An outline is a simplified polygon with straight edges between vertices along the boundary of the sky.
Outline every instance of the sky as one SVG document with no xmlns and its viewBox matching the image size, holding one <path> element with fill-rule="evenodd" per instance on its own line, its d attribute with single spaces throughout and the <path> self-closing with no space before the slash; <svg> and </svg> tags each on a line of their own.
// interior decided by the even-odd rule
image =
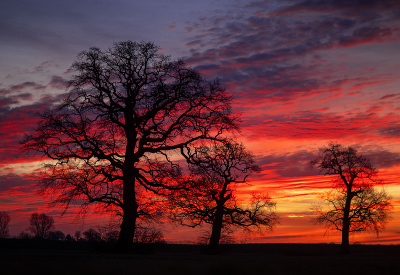
<svg viewBox="0 0 400 275">
<path fill-rule="evenodd" d="M 384 181 L 384 188 L 392 197 L 392 218 L 378 238 L 372 233 L 351 236 L 350 241 L 371 244 L 400 244 L 400 3 L 395 0 L 300 0 L 296 1 L 194 0 L 157 1 L 153 0 L 117 0 L 111 1 L 78 0 L 62 1 L 40 0 L 17 0 L 0 2 L 0 211 L 5 211 L 11 216 L 10 233 L 15 236 L 27 227 L 32 212 L 46 213 L 55 217 L 55 228 L 70 233 L 109 222 L 112 218 L 102 213 L 88 214 L 85 220 L 76 220 L 78 209 L 74 208 L 61 217 L 61 209 L 48 207 L 49 198 L 36 195 L 34 173 L 44 160 L 21 153 L 19 141 L 36 126 L 38 113 L 60 102 L 67 92 L 66 84 L 73 74 L 69 69 L 79 52 L 94 46 L 105 49 L 120 41 L 151 41 L 160 47 L 162 53 L 185 60 L 186 64 L 198 70 L 207 79 L 219 78 L 226 89 L 233 97 L 232 105 L 234 113 L 241 114 L 242 121 L 240 139 L 252 153 L 263 171 L 249 178 L 249 183 L 238 189 L 239 195 L 245 198 L 249 192 L 268 193 L 277 204 L 276 211 L 281 217 L 280 224 L 272 231 L 264 234 L 238 235 L 237 238 L 247 242 L 304 243 L 340 242 L 339 234 L 311 222 L 313 204 L 320 203 L 322 193 L 329 191 L 332 185 L 331 179 L 320 175 L 318 170 L 310 168 L 309 163 L 317 154 L 319 148 L 333 142 L 354 147 L 370 159 Z M 163 225 L 166 241 L 175 242 L 187 242 L 195 240 L 199 230 Z"/>
</svg>

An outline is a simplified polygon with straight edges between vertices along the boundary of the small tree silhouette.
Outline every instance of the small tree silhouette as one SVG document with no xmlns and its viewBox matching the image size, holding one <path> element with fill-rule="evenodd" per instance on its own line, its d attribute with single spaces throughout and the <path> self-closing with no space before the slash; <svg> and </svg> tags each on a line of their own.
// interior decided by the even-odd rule
<svg viewBox="0 0 400 275">
<path fill-rule="evenodd" d="M 69 242 L 73 242 L 76 240 L 69 234 L 68 233 L 65 237 L 65 241 Z"/>
<path fill-rule="evenodd" d="M 17 237 L 19 239 L 31 239 L 33 236 L 28 233 L 30 232 L 22 231 L 21 231 Z"/>
<path fill-rule="evenodd" d="M 325 198 L 329 210 L 317 206 L 313 209 L 318 215 L 315 220 L 318 223 L 326 224 L 330 228 L 341 231 L 342 233 L 341 253 L 349 253 L 349 233 L 365 231 L 369 229 L 374 230 L 377 234 L 383 229 L 389 218 L 388 214 L 391 207 L 390 198 L 383 190 L 378 192 L 373 189 L 374 185 L 381 183 L 377 176 L 377 170 L 370 163 L 368 159 L 358 153 L 357 150 L 351 147 L 346 148 L 338 144 L 331 143 L 326 147 L 320 148 L 320 155 L 310 164 L 317 167 L 326 175 L 336 175 L 337 177 L 334 181 L 334 187 L 336 191 L 328 193 Z"/>
<path fill-rule="evenodd" d="M 108 224 L 101 226 L 97 227 L 97 229 L 101 236 L 101 238 L 103 241 L 112 243 L 117 242 L 119 234 L 119 227 L 117 223 L 112 221 L 111 220 Z"/>
<path fill-rule="evenodd" d="M 75 231 L 74 236 L 77 242 L 78 241 L 81 239 L 81 231 L 77 230 L 79 231 Z"/>
<path fill-rule="evenodd" d="M 51 240 L 58 241 L 58 240 L 62 241 L 66 238 L 64 233 L 62 231 L 58 230 L 54 231 L 50 231 L 48 235 L 48 239 Z"/>
<path fill-rule="evenodd" d="M 135 235 L 134 242 L 137 243 L 165 243 L 164 236 L 163 232 L 160 230 L 155 228 L 143 227 L 138 227 L 137 230 L 137 234 Z"/>
<path fill-rule="evenodd" d="M 92 228 L 89 229 L 83 232 L 83 234 L 86 240 L 90 242 L 100 242 L 101 240 L 101 236 L 100 232 L 99 232 Z"/>
</svg>

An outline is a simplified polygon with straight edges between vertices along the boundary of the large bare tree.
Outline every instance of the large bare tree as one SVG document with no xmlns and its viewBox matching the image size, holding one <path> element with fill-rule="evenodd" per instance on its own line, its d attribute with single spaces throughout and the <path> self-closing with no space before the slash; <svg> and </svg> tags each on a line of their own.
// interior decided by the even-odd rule
<svg viewBox="0 0 400 275">
<path fill-rule="evenodd" d="M 183 154 L 187 160 L 191 171 L 192 179 L 188 181 L 187 189 L 176 193 L 170 197 L 170 202 L 173 210 L 173 219 L 186 226 L 195 227 L 204 223 L 211 224 L 211 235 L 209 241 L 208 248 L 209 252 L 213 253 L 217 252 L 218 246 L 221 236 L 221 232 L 224 227 L 234 226 L 242 228 L 246 230 L 263 228 L 270 229 L 277 223 L 278 218 L 274 211 L 275 204 L 267 195 L 254 195 L 251 203 L 247 201 L 248 207 L 243 203 L 239 203 L 235 194 L 239 183 L 245 183 L 248 177 L 251 173 L 259 171 L 260 168 L 255 164 L 251 153 L 247 151 L 243 145 L 234 141 L 228 140 L 212 145 L 193 148 L 188 148 Z"/>
<path fill-rule="evenodd" d="M 77 60 L 72 66 L 75 75 L 70 85 L 70 93 L 61 106 L 43 113 L 38 128 L 24 140 L 25 149 L 39 152 L 51 159 L 45 166 L 45 172 L 40 183 L 42 190 L 60 194 L 53 202 L 69 204 L 73 201 L 79 201 L 85 204 L 94 203 L 115 209 L 122 218 L 121 228 L 118 243 L 129 246 L 133 240 L 137 217 L 152 215 L 153 198 L 148 193 L 163 194 L 179 187 L 180 168 L 174 161 L 173 152 L 184 146 L 189 146 L 201 140 L 218 138 L 224 131 L 235 128 L 235 120 L 231 114 L 230 99 L 218 81 L 205 81 L 198 72 L 185 66 L 182 60 L 173 61 L 158 52 L 158 47 L 151 43 L 126 41 L 117 43 L 111 48 L 105 51 L 95 48 L 80 53 Z"/>
<path fill-rule="evenodd" d="M 383 190 L 379 192 L 374 189 L 373 186 L 382 182 L 377 176 L 377 170 L 371 165 L 369 160 L 360 154 L 353 148 L 331 143 L 326 147 L 321 148 L 319 156 L 310 163 L 318 168 L 326 175 L 335 175 L 338 177 L 334 179 L 334 192 L 330 192 L 324 197 L 328 208 L 316 206 L 314 210 L 318 213 L 315 222 L 325 224 L 330 228 L 341 231 L 342 236 L 341 253 L 345 254 L 349 252 L 349 233 L 364 231 L 370 229 L 374 230 L 377 234 L 381 231 L 388 220 L 388 214 L 391 207 L 389 196 Z"/>
</svg>

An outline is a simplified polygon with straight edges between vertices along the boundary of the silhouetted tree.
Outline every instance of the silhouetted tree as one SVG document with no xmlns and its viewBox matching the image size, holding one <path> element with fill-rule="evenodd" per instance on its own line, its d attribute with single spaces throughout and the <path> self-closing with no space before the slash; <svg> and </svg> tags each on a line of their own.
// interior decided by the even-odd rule
<svg viewBox="0 0 400 275">
<path fill-rule="evenodd" d="M 95 47 L 80 53 L 77 60 L 72 66 L 75 75 L 70 85 L 71 93 L 59 107 L 43 112 L 38 128 L 22 142 L 26 151 L 38 151 L 54 161 L 47 163 L 40 183 L 43 192 L 59 194 L 54 203 L 64 203 L 67 207 L 71 201 L 84 201 L 88 204 L 94 203 L 113 208 L 122 218 L 119 243 L 129 245 L 133 240 L 137 217 L 152 215 L 151 204 L 155 202 L 147 192 L 158 194 L 165 194 L 181 185 L 173 180 L 180 173 L 178 165 L 172 162 L 171 153 L 182 147 L 207 139 L 215 139 L 226 130 L 235 128 L 235 120 L 231 114 L 230 99 L 218 81 L 210 82 L 206 81 L 194 70 L 186 67 L 182 60 L 173 61 L 158 52 L 158 47 L 151 43 L 119 42 L 105 52 Z"/>
<path fill-rule="evenodd" d="M 9 237 L 9 230 L 8 225 L 10 221 L 10 216 L 5 212 L 0 212 L 0 238 L 5 238 Z"/>
<path fill-rule="evenodd" d="M 100 242 L 101 240 L 101 234 L 99 232 L 92 228 L 91 228 L 86 231 L 83 232 L 83 234 L 86 240 L 90 242 Z"/>
<path fill-rule="evenodd" d="M 69 234 L 67 234 L 65 238 L 65 241 L 69 242 L 73 242 L 76 240 Z"/>
<path fill-rule="evenodd" d="M 21 231 L 19 235 L 16 237 L 19 239 L 29 239 L 33 238 L 33 236 L 29 234 L 29 233 L 25 231 Z"/>
<path fill-rule="evenodd" d="M 104 237 L 104 241 L 108 242 L 113 243 L 117 242 L 119 234 L 119 230 L 112 230 L 114 231 L 110 231 L 106 232 L 105 236 Z"/>
<path fill-rule="evenodd" d="M 119 232 L 118 228 L 119 228 L 118 224 L 111 221 L 107 225 L 101 226 L 98 227 L 98 232 L 100 233 L 102 241 L 114 243 L 115 242 L 118 240 Z"/>
<path fill-rule="evenodd" d="M 62 242 L 66 238 L 64 233 L 62 231 L 58 230 L 56 231 L 50 231 L 48 235 L 48 239 L 51 240 L 57 241 L 58 240 L 62 240 Z"/>
<path fill-rule="evenodd" d="M 134 242 L 137 243 L 165 243 L 164 236 L 164 235 L 161 230 L 154 228 L 142 227 L 138 227 L 135 235 Z"/>
<path fill-rule="evenodd" d="M 173 219 L 178 221 L 187 226 L 195 227 L 203 223 L 207 223 L 212 225 L 211 235 L 209 241 L 208 250 L 212 253 L 216 252 L 219 244 L 222 229 L 226 226 L 236 226 L 248 230 L 255 228 L 259 229 L 262 227 L 266 229 L 271 229 L 277 223 L 278 217 L 272 209 L 276 206 L 268 196 L 253 196 L 253 200 L 248 207 L 240 206 L 234 194 L 238 183 L 244 183 L 249 175 L 253 172 L 259 171 L 259 167 L 254 162 L 251 154 L 245 149 L 243 145 L 232 141 L 225 141 L 224 143 L 192 148 L 187 148 L 183 153 L 188 161 L 193 178 L 187 184 L 187 189 L 175 193 L 170 199 L 171 207 L 173 211 Z"/>
<path fill-rule="evenodd" d="M 43 214 L 34 213 L 31 215 L 30 222 L 29 231 L 33 233 L 34 234 L 36 238 L 40 238 L 43 239 L 48 238 L 49 234 L 49 233 L 54 227 L 54 219 L 50 216 Z"/>
<path fill-rule="evenodd" d="M 77 242 L 78 241 L 79 241 L 81 237 L 81 231 L 75 231 L 74 235 Z"/>
<path fill-rule="evenodd" d="M 231 244 L 235 243 L 235 239 L 233 235 L 233 230 L 232 230 L 226 226 L 222 228 L 221 233 L 219 244 Z M 208 245 L 210 241 L 211 233 L 212 232 L 208 230 L 204 230 L 197 238 L 196 243 L 202 245 Z"/>
<path fill-rule="evenodd" d="M 388 219 L 388 213 L 391 207 L 389 196 L 384 191 L 378 192 L 373 189 L 374 185 L 381 183 L 377 176 L 377 170 L 370 163 L 368 159 L 357 152 L 357 150 L 351 147 L 343 147 L 339 144 L 335 144 L 331 143 L 326 147 L 321 148 L 319 156 L 310 163 L 317 167 L 326 175 L 336 175 L 337 177 L 334 181 L 334 187 L 336 191 L 327 194 L 325 198 L 330 210 L 319 207 L 314 208 L 317 214 L 316 222 L 325 224 L 330 228 L 341 231 L 342 235 L 341 253 L 349 253 L 349 233 L 364 231 L 372 229 L 377 233 L 382 230 Z"/>
</svg>

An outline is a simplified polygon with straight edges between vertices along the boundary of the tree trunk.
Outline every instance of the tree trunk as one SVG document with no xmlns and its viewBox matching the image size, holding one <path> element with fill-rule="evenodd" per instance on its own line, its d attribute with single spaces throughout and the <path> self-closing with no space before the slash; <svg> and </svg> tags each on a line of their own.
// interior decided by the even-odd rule
<svg viewBox="0 0 400 275">
<path fill-rule="evenodd" d="M 133 207 L 126 207 L 124 210 L 122 219 L 121 228 L 118 240 L 118 246 L 120 249 L 125 251 L 130 249 L 132 247 L 133 241 L 136 225 L 137 212 L 135 208 Z"/>
<path fill-rule="evenodd" d="M 208 253 L 214 254 L 218 253 L 218 248 L 221 235 L 223 218 L 223 204 L 219 206 L 217 206 L 217 210 L 214 219 L 212 226 L 212 230 L 207 250 Z"/>
<path fill-rule="evenodd" d="M 349 236 L 350 222 L 349 215 L 351 204 L 352 196 L 351 191 L 348 191 L 347 194 L 346 199 L 346 203 L 345 207 L 343 211 L 343 219 L 342 236 L 342 240 L 340 252 L 342 254 L 348 254 L 349 252 Z"/>
<path fill-rule="evenodd" d="M 348 254 L 349 252 L 349 225 L 346 225 L 345 222 L 343 222 L 342 237 L 341 247 L 340 252 L 342 254 Z"/>
<path fill-rule="evenodd" d="M 127 167 L 123 172 L 123 213 L 122 218 L 121 229 L 118 240 L 118 245 L 121 250 L 128 250 L 132 247 L 134 235 L 136 227 L 136 220 L 138 216 L 138 205 L 136 201 L 135 178 L 135 171 L 128 165 L 125 166 Z"/>
<path fill-rule="evenodd" d="M 208 246 L 207 251 L 212 254 L 218 253 L 218 247 L 220 238 L 221 240 L 222 222 L 222 212 L 221 214 L 217 211 L 214 222 L 213 222 L 210 240 L 208 244 Z"/>
<path fill-rule="evenodd" d="M 224 210 L 224 206 L 226 202 L 227 201 L 232 197 L 230 193 L 226 198 L 225 196 L 227 189 L 227 187 L 230 182 L 226 177 L 225 181 L 222 187 L 222 189 L 219 193 L 219 197 L 216 201 L 217 205 L 217 207 L 212 226 L 212 230 L 210 238 L 208 247 L 207 249 L 209 254 L 214 254 L 218 253 L 219 242 L 220 240 L 223 223 Z"/>
<path fill-rule="evenodd" d="M 123 205 L 123 214 L 122 218 L 121 229 L 118 240 L 118 247 L 123 250 L 128 250 L 132 247 L 136 226 L 136 220 L 138 216 L 138 205 L 136 199 L 136 190 L 135 186 L 138 172 L 135 168 L 135 159 L 134 152 L 136 137 L 136 132 L 131 129 L 134 129 L 132 120 L 131 107 L 127 105 L 125 116 L 126 124 L 125 133 L 126 131 L 127 144 L 125 150 L 125 161 L 122 169 L 123 187 L 122 193 Z"/>
</svg>

